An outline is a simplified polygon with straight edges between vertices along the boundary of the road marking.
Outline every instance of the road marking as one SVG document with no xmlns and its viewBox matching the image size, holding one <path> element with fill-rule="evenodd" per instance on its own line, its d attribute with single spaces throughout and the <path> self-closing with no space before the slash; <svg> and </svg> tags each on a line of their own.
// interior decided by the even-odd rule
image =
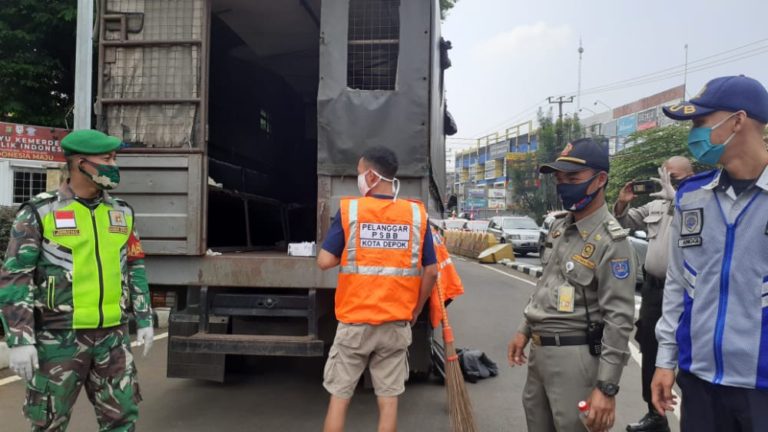
<svg viewBox="0 0 768 432">
<path fill-rule="evenodd" d="M 17 381 L 21 380 L 21 378 L 17 376 L 11 376 L 11 377 L 0 379 L 0 386 L 6 385 Z"/>
<path fill-rule="evenodd" d="M 640 351 L 633 343 L 628 342 L 632 359 L 636 362 L 638 366 L 642 369 L 642 359 Z M 507 273 L 495 268 L 481 265 L 481 267 L 488 269 L 509 277 L 526 283 L 530 285 L 536 286 L 536 284 L 530 281 Z M 682 403 L 682 399 L 679 394 L 673 390 L 673 394 L 678 402 L 674 409 L 673 413 L 678 420 L 680 419 L 680 407 Z M 636 312 L 639 311 L 639 304 L 640 296 L 635 296 L 636 302 Z"/>
<path fill-rule="evenodd" d="M 528 284 L 534 286 L 538 285 L 537 284 L 526 279 L 515 276 L 495 268 L 481 265 L 481 267 L 501 274 L 517 280 Z"/>
<path fill-rule="evenodd" d="M 629 342 L 629 345 L 631 356 L 636 363 L 642 368 L 642 359 L 641 354 L 639 350 L 633 343 Z M 682 398 L 673 388 L 672 392 L 675 397 L 677 401 L 677 405 L 675 405 L 673 413 L 678 420 L 679 421 L 681 417 L 680 411 L 680 407 L 682 403 Z"/>
<path fill-rule="evenodd" d="M 17 376 L 13 376 L 1 379 L 0 380 L 0 386 L 2 386 L 16 382 L 21 380 L 21 377 Z M 154 336 L 153 340 L 155 341 L 167 338 L 169 333 L 165 332 Z M 135 347 L 139 346 L 139 341 L 135 341 L 131 343 L 131 347 Z"/>
</svg>

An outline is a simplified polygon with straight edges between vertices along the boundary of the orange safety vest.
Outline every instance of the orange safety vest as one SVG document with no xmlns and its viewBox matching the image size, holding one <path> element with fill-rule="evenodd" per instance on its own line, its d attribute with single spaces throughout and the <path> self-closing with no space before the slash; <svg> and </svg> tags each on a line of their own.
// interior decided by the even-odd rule
<svg viewBox="0 0 768 432">
<path fill-rule="evenodd" d="M 335 301 L 336 316 L 339 322 L 377 324 L 395 321 L 410 321 L 418 302 L 422 272 L 422 249 L 427 227 L 427 215 L 422 203 L 408 200 L 393 200 L 365 197 L 361 198 L 346 198 L 341 200 L 341 220 L 346 242 L 341 258 Z"/>
<path fill-rule="evenodd" d="M 463 285 L 457 271 L 454 266 L 449 252 L 443 240 L 438 231 L 433 228 L 432 233 L 433 240 L 438 263 L 438 278 L 437 283 L 440 287 L 445 301 L 453 299 L 463 294 L 464 290 Z M 430 297 L 430 321 L 433 328 L 437 327 L 442 319 L 442 312 L 437 287 L 435 287 Z"/>
</svg>

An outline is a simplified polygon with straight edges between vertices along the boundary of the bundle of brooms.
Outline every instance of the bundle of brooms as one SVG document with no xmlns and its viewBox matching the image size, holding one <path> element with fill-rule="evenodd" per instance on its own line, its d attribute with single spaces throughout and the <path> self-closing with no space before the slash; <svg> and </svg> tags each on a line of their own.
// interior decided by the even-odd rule
<svg viewBox="0 0 768 432">
<path fill-rule="evenodd" d="M 442 312 L 443 339 L 445 347 L 445 382 L 447 391 L 449 416 L 453 432 L 476 432 L 476 427 L 471 402 L 465 386 L 464 380 L 455 346 L 455 341 L 452 329 L 449 322 L 443 293 L 439 283 L 436 284 Z"/>
</svg>

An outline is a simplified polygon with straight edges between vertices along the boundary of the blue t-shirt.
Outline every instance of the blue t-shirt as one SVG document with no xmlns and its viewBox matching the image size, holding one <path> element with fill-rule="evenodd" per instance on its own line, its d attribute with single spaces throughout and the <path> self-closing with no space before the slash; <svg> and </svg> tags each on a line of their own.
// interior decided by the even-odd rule
<svg viewBox="0 0 768 432">
<path fill-rule="evenodd" d="M 345 246 L 346 240 L 341 222 L 341 218 L 340 211 L 338 211 L 332 222 L 332 224 L 322 245 L 322 249 L 332 254 L 337 257 L 341 257 Z M 427 228 L 425 237 L 422 248 L 422 266 L 426 266 L 436 264 L 437 260 L 435 253 L 431 229 Z M 392 196 L 380 195 L 373 195 L 373 197 L 380 199 L 392 199 Z"/>
</svg>

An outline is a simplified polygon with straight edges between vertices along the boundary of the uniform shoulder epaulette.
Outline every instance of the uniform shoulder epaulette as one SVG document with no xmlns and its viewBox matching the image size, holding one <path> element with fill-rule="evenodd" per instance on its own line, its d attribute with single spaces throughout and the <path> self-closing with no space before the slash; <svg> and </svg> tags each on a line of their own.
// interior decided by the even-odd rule
<svg viewBox="0 0 768 432">
<path fill-rule="evenodd" d="M 719 175 L 720 171 L 721 170 L 715 169 L 699 173 L 687 178 L 681 182 L 676 193 L 675 202 L 676 206 L 679 206 L 681 197 L 685 194 L 694 191 L 711 182 Z"/>
<path fill-rule="evenodd" d="M 24 203 L 24 205 L 29 205 L 34 207 L 38 207 L 54 200 L 55 200 L 57 195 L 55 191 L 51 192 L 44 192 L 34 196 Z"/>
<path fill-rule="evenodd" d="M 123 206 L 129 206 L 129 205 L 124 199 L 110 195 L 110 198 L 119 204 Z"/>
<path fill-rule="evenodd" d="M 121 198 L 110 195 L 110 197 L 114 202 L 123 207 L 127 208 L 131 210 L 131 212 L 135 213 L 134 209 L 128 202 Z"/>
<path fill-rule="evenodd" d="M 605 227 L 609 235 L 613 241 L 618 241 L 626 238 L 629 234 L 629 229 L 622 228 L 620 224 L 616 220 L 611 219 L 604 222 Z"/>
</svg>

